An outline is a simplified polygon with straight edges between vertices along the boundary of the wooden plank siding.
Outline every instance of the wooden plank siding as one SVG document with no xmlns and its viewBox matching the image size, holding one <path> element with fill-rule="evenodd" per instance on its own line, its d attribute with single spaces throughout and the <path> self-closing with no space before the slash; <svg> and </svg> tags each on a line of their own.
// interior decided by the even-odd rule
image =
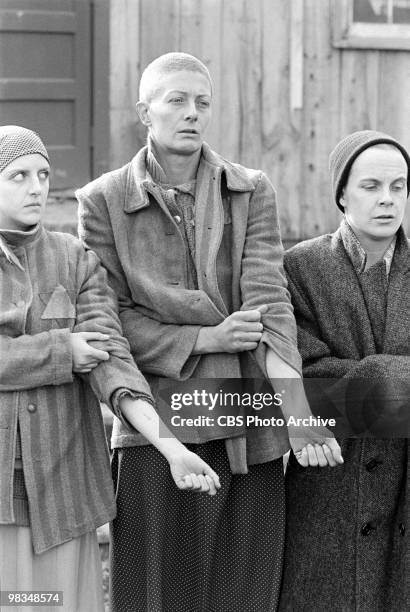
<svg viewBox="0 0 410 612">
<path fill-rule="evenodd" d="M 145 130 L 137 122 L 134 105 L 137 99 L 137 87 L 141 72 L 147 63 L 162 53 L 175 50 L 186 51 L 200 57 L 210 69 L 214 82 L 215 103 L 213 121 L 207 139 L 211 146 L 231 160 L 264 170 L 271 179 L 278 193 L 283 238 L 287 241 L 296 241 L 334 230 L 340 218 L 337 208 L 331 201 L 327 164 L 328 155 L 338 140 L 350 131 L 369 128 L 387 131 L 410 149 L 410 51 L 340 49 L 332 46 L 332 0 L 111 0 L 111 102 L 110 107 L 111 151 L 110 164 L 113 169 L 126 162 L 145 139 Z"/>
</svg>

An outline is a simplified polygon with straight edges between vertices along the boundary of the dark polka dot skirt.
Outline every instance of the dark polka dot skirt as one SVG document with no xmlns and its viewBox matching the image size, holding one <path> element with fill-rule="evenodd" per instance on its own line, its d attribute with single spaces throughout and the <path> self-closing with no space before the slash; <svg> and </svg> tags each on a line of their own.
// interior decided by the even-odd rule
<svg viewBox="0 0 410 612">
<path fill-rule="evenodd" d="M 152 445 L 115 450 L 112 466 L 117 495 L 118 514 L 112 526 L 111 575 L 112 612 L 270 612 L 276 610 L 280 585 L 284 540 L 285 518 L 284 484 L 282 459 L 259 465 L 251 466 L 248 475 L 232 475 L 226 454 L 224 441 L 219 440 L 197 445 L 187 445 L 210 464 L 220 477 L 222 487 L 215 496 L 178 490 L 173 481 L 167 462 Z"/>
</svg>

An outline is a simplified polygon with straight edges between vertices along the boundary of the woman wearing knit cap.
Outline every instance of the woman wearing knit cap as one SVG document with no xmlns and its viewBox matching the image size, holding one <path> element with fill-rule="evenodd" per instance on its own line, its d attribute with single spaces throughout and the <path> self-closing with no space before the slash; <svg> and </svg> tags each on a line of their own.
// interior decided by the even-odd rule
<svg viewBox="0 0 410 612">
<path fill-rule="evenodd" d="M 0 527 L 0 587 L 2 594 L 0 606 L 47 603 L 47 609 L 87 612 L 102 611 L 101 567 L 95 528 L 115 517 L 115 504 L 103 423 L 97 397 L 110 406 L 130 434 L 137 429 L 150 439 L 169 461 L 173 479 L 178 487 L 214 494 L 219 486 L 217 475 L 198 457 L 188 450 L 170 434 L 159 439 L 159 421 L 148 385 L 133 361 L 127 343 L 122 337 L 113 293 L 108 287 L 105 274 L 94 253 L 85 251 L 78 240 L 69 235 L 46 231 L 41 224 L 49 186 L 49 156 L 41 140 L 33 131 L 17 126 L 1 126 L 0 131 Z M 23 595 L 10 600 L 7 591 L 42 591 L 46 595 Z"/>
<path fill-rule="evenodd" d="M 287 499 L 288 519 L 281 610 L 329 611 L 344 612 L 359 610 L 366 612 L 408 610 L 410 598 L 408 538 L 405 534 L 409 515 L 409 456 L 410 340 L 410 248 L 402 224 L 410 187 L 410 156 L 401 144 L 386 134 L 368 130 L 353 133 L 342 140 L 329 156 L 333 195 L 344 217 L 337 232 L 298 244 L 285 255 L 285 262 L 298 328 L 298 340 L 305 378 L 328 379 L 336 394 L 327 397 L 340 400 L 338 406 L 347 427 L 342 449 L 345 463 L 332 470 L 301 469 L 291 456 L 287 474 Z"/>
</svg>

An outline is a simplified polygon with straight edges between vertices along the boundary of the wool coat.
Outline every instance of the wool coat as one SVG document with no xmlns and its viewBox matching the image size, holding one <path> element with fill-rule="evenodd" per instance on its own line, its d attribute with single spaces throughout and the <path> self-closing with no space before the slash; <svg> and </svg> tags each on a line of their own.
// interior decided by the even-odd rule
<svg viewBox="0 0 410 612">
<path fill-rule="evenodd" d="M 290 610 L 351 612 L 404 611 L 409 606 L 409 548 L 408 544 L 409 488 L 408 440 L 399 437 L 395 437 L 348 439 L 341 441 L 345 464 L 334 468 L 301 468 L 292 456 L 287 473 L 287 536 L 281 610 Z M 370 380 L 375 383 L 378 397 L 373 396 L 372 405 L 385 406 L 388 414 L 377 414 L 387 428 L 393 414 L 409 413 L 410 383 L 410 250 L 403 229 L 399 230 L 390 272 L 387 277 L 385 261 L 381 261 L 364 271 L 359 244 L 350 228 L 344 220 L 336 233 L 304 242 L 291 249 L 284 258 L 298 326 L 298 338 L 305 377 L 351 381 L 355 392 L 348 402 L 351 420 L 358 433 L 367 421 L 359 389 Z M 409 435 L 404 428 L 402 436 Z"/>
<path fill-rule="evenodd" d="M 86 251 L 74 236 L 47 231 L 39 225 L 32 232 L 1 231 L 2 236 L 13 250 L 21 264 L 21 269 L 0 251 L 0 524 L 12 524 L 14 520 L 12 498 L 17 428 L 20 432 L 23 468 L 27 493 L 34 550 L 38 553 L 92 530 L 115 517 L 115 503 L 103 423 L 97 398 L 113 408 L 120 419 L 122 415 L 111 401 L 113 393 L 119 388 L 127 388 L 152 400 L 149 387 L 130 356 L 128 343 L 122 336 L 115 297 L 107 282 L 106 274 L 94 253 Z M 70 332 L 95 331 L 110 334 L 110 360 L 101 363 L 89 374 L 80 376 L 73 374 L 73 367 Z"/>
<path fill-rule="evenodd" d="M 161 197 L 160 190 L 147 173 L 146 163 L 147 147 L 143 148 L 129 164 L 96 180 L 78 191 L 80 223 L 79 233 L 85 244 L 95 251 L 108 271 L 110 281 L 119 299 L 120 318 L 135 360 L 149 381 L 155 396 L 162 378 L 177 380 L 254 377 L 264 378 L 266 347 L 270 347 L 286 362 L 300 372 L 301 364 L 296 345 L 296 328 L 282 265 L 282 251 L 274 190 L 264 174 L 226 161 L 204 144 L 198 172 L 195 200 L 195 261 L 198 277 L 198 290 L 188 289 L 186 251 L 179 226 Z M 264 332 L 259 347 L 253 354 L 228 354 L 192 355 L 200 326 L 216 326 L 230 314 L 226 301 L 231 303 L 231 311 L 254 309 L 266 303 L 270 309 L 263 317 Z M 261 432 L 259 428 L 248 432 L 248 463 L 260 463 L 280 456 L 288 449 L 287 430 Z M 201 443 L 209 439 L 237 436 L 239 432 L 215 427 L 191 427 L 178 435 L 185 442 Z M 125 432 L 118 421 L 114 426 L 112 445 L 116 447 L 146 443 L 141 437 Z M 228 234 L 232 251 L 223 254 L 221 247 L 222 238 Z M 157 394 L 159 412 L 165 420 L 169 417 L 169 406 L 163 406 Z M 280 412 L 272 408 L 272 415 L 280 416 Z M 222 299 L 228 293 L 230 300 Z"/>
</svg>

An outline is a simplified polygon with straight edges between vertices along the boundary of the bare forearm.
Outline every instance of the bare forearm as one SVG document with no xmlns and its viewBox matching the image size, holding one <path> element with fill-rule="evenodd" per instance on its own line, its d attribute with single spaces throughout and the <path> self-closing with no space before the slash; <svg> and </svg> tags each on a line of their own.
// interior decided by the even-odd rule
<svg viewBox="0 0 410 612">
<path fill-rule="evenodd" d="M 312 414 L 306 396 L 302 379 L 298 372 L 280 358 L 272 349 L 268 348 L 266 354 L 266 369 L 270 380 L 276 391 L 282 393 L 282 412 L 286 418 L 292 416 L 304 418 Z"/>
<path fill-rule="evenodd" d="M 163 454 L 166 459 L 170 462 L 177 453 L 184 449 L 184 446 L 163 423 L 152 405 L 141 399 L 136 399 L 127 396 L 120 399 L 120 408 L 122 413 L 129 423 Z"/>
</svg>

